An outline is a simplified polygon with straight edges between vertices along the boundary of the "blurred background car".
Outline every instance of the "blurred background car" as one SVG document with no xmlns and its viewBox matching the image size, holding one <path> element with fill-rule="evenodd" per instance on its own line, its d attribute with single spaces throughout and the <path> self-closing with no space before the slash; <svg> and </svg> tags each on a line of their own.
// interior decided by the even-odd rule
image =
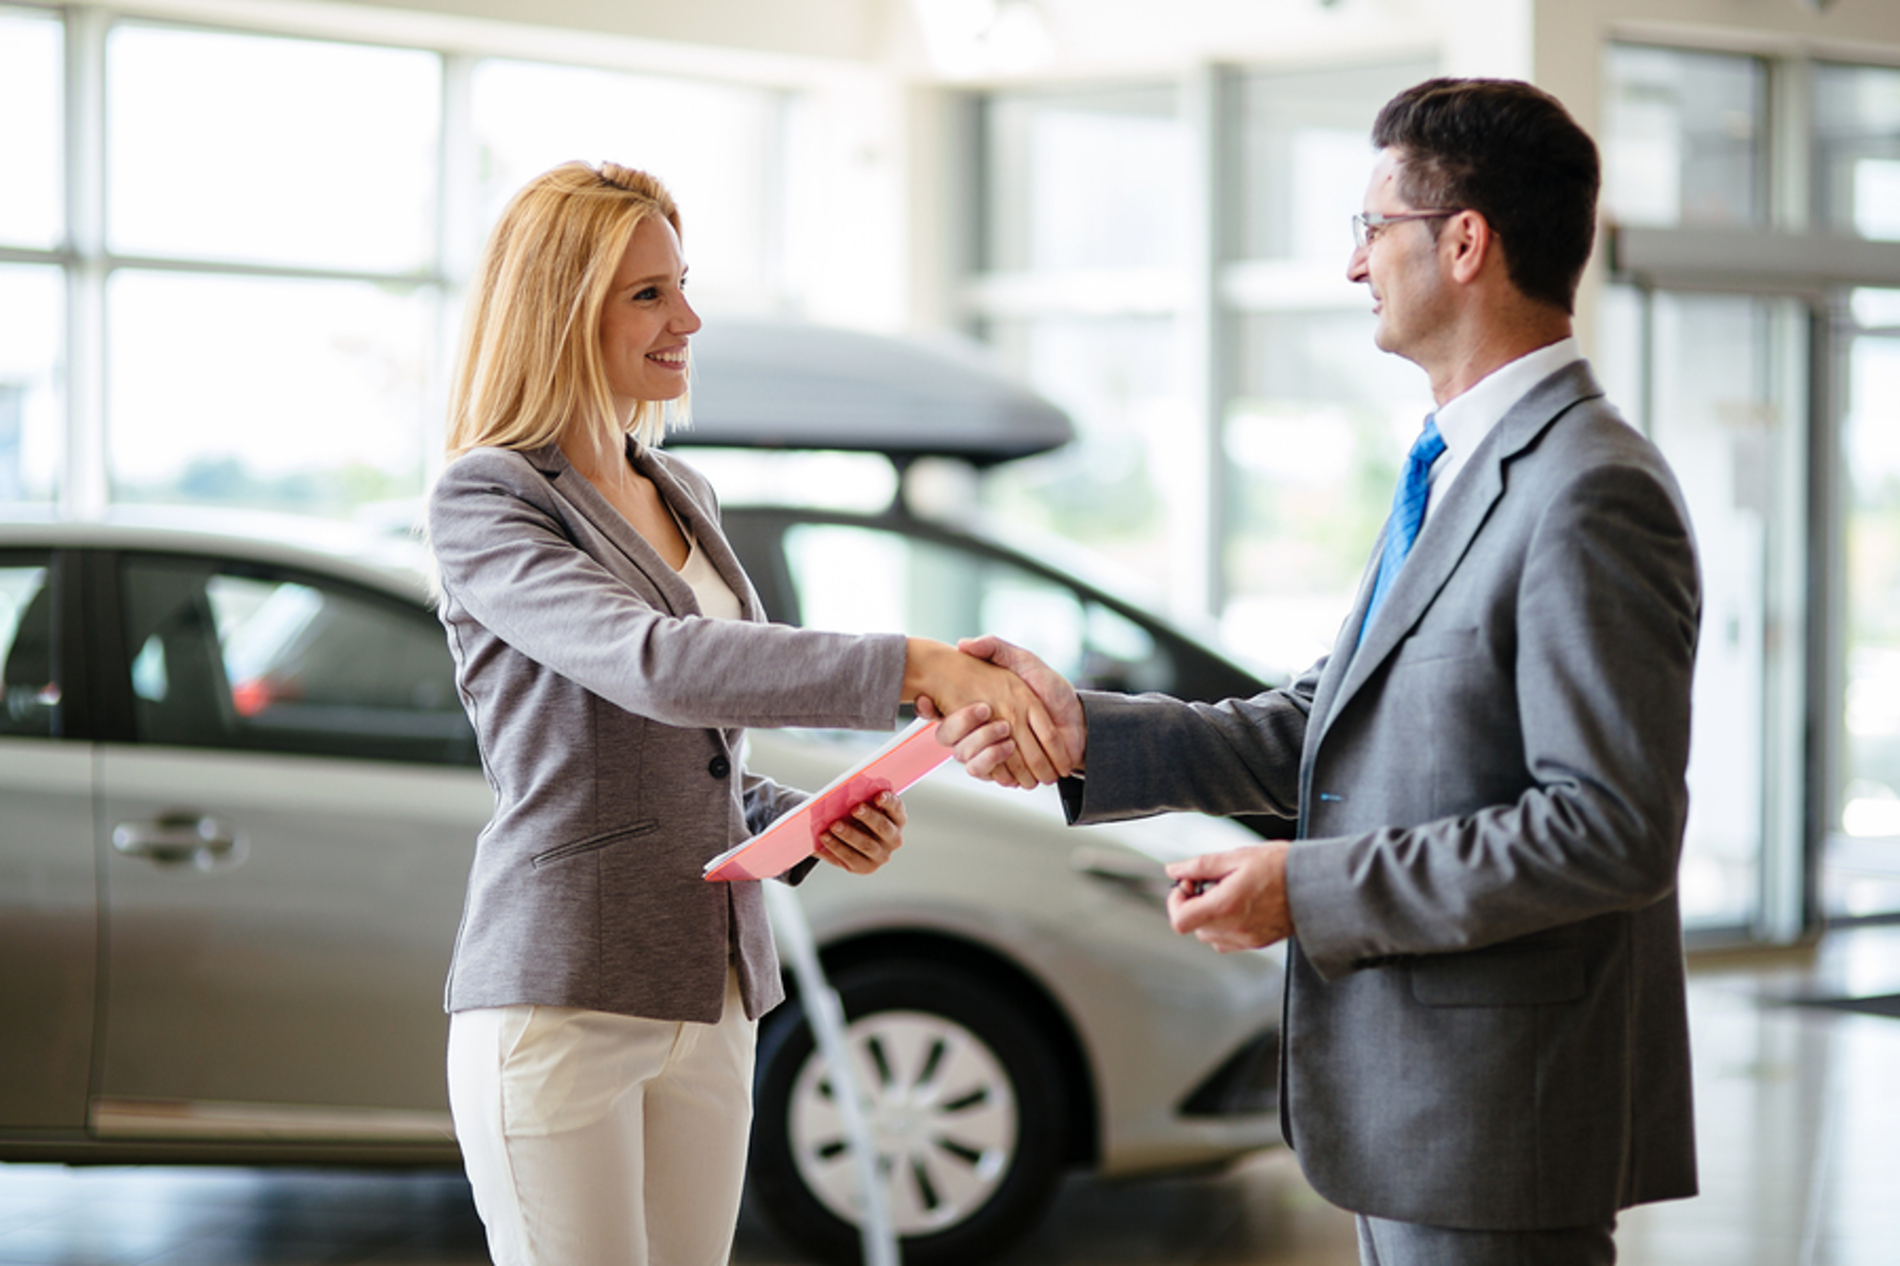
<svg viewBox="0 0 1900 1266">
<path fill-rule="evenodd" d="M 0 1160 L 445 1165 L 457 1160 L 444 1091 L 442 985 L 475 838 L 492 807 L 414 540 L 302 520 L 125 511 L 109 522 L 0 524 Z M 877 876 L 857 880 L 822 867 L 798 890 L 869 1086 L 886 1191 L 910 1261 L 978 1261 L 1032 1225 L 1065 1170 L 1137 1175 L 1218 1164 L 1274 1142 L 1280 962 L 1273 954 L 1218 956 L 1167 928 L 1162 862 L 1254 838 L 1240 825 L 1184 816 L 1070 831 L 1049 788 L 1028 794 L 978 784 L 949 765 L 910 791 L 907 848 Z M 900 499 L 877 513 L 735 505 L 725 522 L 774 619 L 903 629 L 944 638 L 994 630 L 1015 637 L 1085 683 L 1213 697 L 1261 689 L 1262 679 L 1120 598 L 978 534 L 915 516 Z M 795 1244 L 819 1257 L 855 1254 L 857 1195 L 831 1082 L 795 997 L 762 1024 L 750 1200 Z M 757 730 L 748 763 L 787 784 L 816 789 L 880 740 L 876 735 Z"/>
</svg>

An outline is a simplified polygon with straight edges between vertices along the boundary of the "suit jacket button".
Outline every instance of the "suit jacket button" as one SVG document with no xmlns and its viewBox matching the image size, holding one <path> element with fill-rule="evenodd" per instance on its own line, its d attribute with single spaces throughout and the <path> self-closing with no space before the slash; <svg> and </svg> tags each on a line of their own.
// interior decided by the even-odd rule
<svg viewBox="0 0 1900 1266">
<path fill-rule="evenodd" d="M 713 778 L 722 780 L 728 777 L 731 771 L 731 765 L 726 756 L 720 755 L 713 758 L 708 767 L 708 771 Z"/>
</svg>

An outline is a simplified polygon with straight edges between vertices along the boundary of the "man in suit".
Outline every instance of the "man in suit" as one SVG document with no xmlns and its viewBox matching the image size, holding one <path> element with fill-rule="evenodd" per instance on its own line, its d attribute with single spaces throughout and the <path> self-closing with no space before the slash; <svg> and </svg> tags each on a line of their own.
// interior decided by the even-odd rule
<svg viewBox="0 0 1900 1266">
<path fill-rule="evenodd" d="M 1596 147 L 1553 98 L 1521 82 L 1435 80 L 1405 91 L 1382 110 L 1372 132 L 1377 155 L 1347 275 L 1371 291 L 1380 347 L 1425 369 L 1438 407 L 1407 460 L 1408 475 L 1332 653 L 1285 688 L 1217 704 L 1076 692 L 1026 652 L 991 638 L 966 646 L 1020 671 L 1050 704 L 1081 774 L 1061 783 L 1071 821 L 1098 822 L 1178 810 L 1296 816 L 1297 837 L 1173 864 L 1172 924 L 1224 952 L 1289 941 L 1280 1104 L 1283 1130 L 1317 1191 L 1357 1215 L 1361 1257 L 1370 1266 L 1611 1263 L 1619 1209 L 1696 1192 L 1677 884 L 1700 586 L 1687 512 L 1664 458 L 1606 402 L 1571 333 L 1574 293 L 1592 245 L 1599 174 Z M 977 774 L 1004 752 L 967 713 L 945 731 Z"/>
</svg>

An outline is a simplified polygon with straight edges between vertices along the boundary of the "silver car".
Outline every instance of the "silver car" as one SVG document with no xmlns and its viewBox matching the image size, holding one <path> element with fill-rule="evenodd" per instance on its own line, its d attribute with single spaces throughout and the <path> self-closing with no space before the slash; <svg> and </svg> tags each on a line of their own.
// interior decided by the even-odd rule
<svg viewBox="0 0 1900 1266">
<path fill-rule="evenodd" d="M 128 523 L 0 526 L 0 1160 L 441 1165 L 457 1159 L 444 1095 L 442 983 L 472 848 L 491 803 L 420 572 L 379 545 L 299 522 L 300 545 L 276 543 L 280 525 L 219 519 L 217 531 Z M 908 844 L 888 868 L 868 880 L 820 870 L 799 892 L 864 1066 L 875 1071 L 873 1124 L 907 1261 L 975 1261 L 1030 1226 L 1065 1168 L 1129 1175 L 1216 1163 L 1271 1143 L 1280 967 L 1270 955 L 1217 956 L 1170 933 L 1160 909 L 1160 860 L 1253 838 L 1233 824 L 1181 817 L 1077 832 L 1064 826 L 1051 789 L 1027 794 L 980 785 L 948 765 L 910 792 Z M 831 1087 L 795 1000 L 762 1026 L 752 1199 L 791 1239 L 820 1256 L 855 1250 L 855 1187 Z M 879 736 L 780 731 L 753 733 L 750 763 L 790 785 L 821 786 Z"/>
</svg>

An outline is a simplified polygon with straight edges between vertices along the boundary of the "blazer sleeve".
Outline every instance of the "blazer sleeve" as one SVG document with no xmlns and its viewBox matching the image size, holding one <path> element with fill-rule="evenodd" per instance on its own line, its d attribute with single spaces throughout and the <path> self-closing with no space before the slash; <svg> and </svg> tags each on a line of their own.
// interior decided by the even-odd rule
<svg viewBox="0 0 1900 1266">
<path fill-rule="evenodd" d="M 1089 732 L 1085 775 L 1061 782 L 1062 800 L 1070 823 L 1100 823 L 1180 810 L 1224 816 L 1262 814 L 1293 818 L 1298 814 L 1300 761 L 1313 697 L 1327 660 L 1321 660 L 1288 685 L 1250 698 L 1206 704 L 1155 694 L 1128 696 L 1103 692 L 1080 692 Z"/>
<path fill-rule="evenodd" d="M 896 721 L 906 648 L 901 634 L 846 635 L 771 624 L 675 616 L 659 607 L 657 590 L 643 590 L 580 548 L 565 532 L 545 479 L 516 454 L 480 449 L 451 464 L 431 494 L 429 528 L 443 593 L 508 646 L 624 709 L 676 727 L 788 726 L 889 729 Z"/>
<path fill-rule="evenodd" d="M 1498 738 L 1522 750 L 1483 749 L 1483 736 L 1471 735 L 1458 764 L 1475 772 L 1519 769 L 1525 788 L 1514 797 L 1411 825 L 1301 843 L 1288 857 L 1288 893 L 1302 950 L 1324 978 L 1393 956 L 1465 951 L 1604 914 L 1648 907 L 1674 891 L 1686 813 L 1691 686 L 1700 612 L 1699 580 L 1687 518 L 1667 476 L 1643 465 L 1606 463 L 1584 470 L 1538 508 L 1514 587 L 1498 599 L 1509 604 L 1516 641 L 1508 686 L 1517 700 L 1517 735 Z"/>
</svg>

